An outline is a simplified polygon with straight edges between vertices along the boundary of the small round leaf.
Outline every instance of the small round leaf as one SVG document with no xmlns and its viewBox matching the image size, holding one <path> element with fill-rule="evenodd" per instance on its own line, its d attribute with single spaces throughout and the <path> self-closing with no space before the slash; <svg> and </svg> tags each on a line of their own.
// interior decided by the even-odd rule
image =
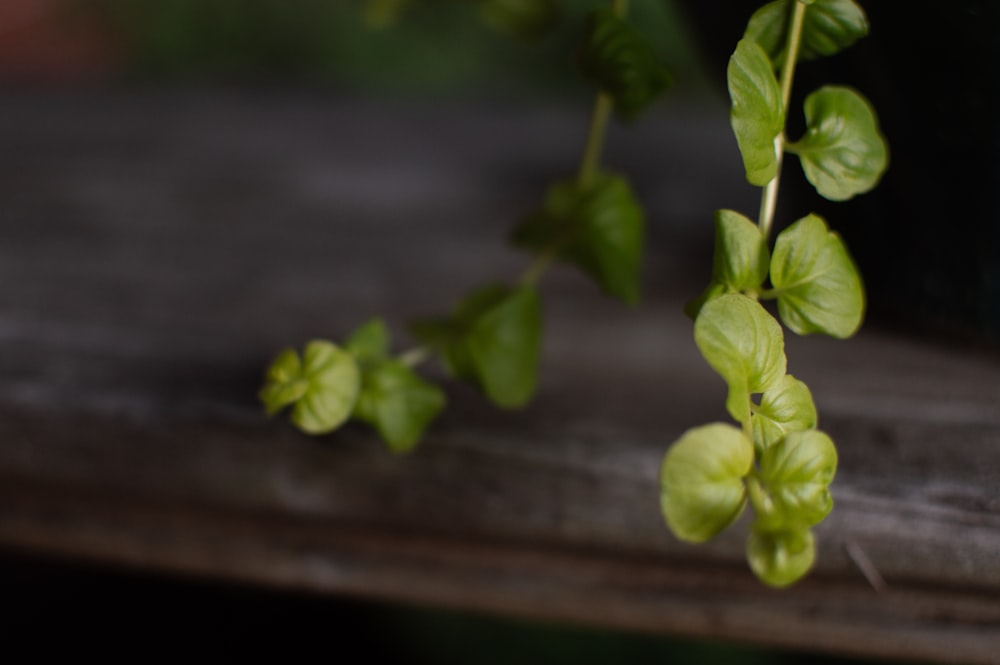
<svg viewBox="0 0 1000 665">
<path fill-rule="evenodd" d="M 833 503 L 829 488 L 836 472 L 837 460 L 836 448 L 831 440 L 825 433 L 815 430 L 790 433 L 766 450 L 760 458 L 759 483 L 750 494 L 760 525 L 770 529 L 812 526 L 823 520 L 831 511 Z"/>
<path fill-rule="evenodd" d="M 595 83 L 614 100 L 615 111 L 626 120 L 634 119 L 654 100 L 672 85 L 673 80 L 669 71 L 659 63 L 653 50 L 646 39 L 627 22 L 609 9 L 600 9 L 592 12 L 588 18 L 587 38 L 581 54 L 580 66 L 585 75 Z"/>
<path fill-rule="evenodd" d="M 746 493 L 743 479 L 751 470 L 753 463 L 753 445 L 740 429 L 726 424 L 716 423 L 689 430 L 669 449 L 664 458 L 660 472 L 661 509 L 667 524 L 677 538 L 690 542 L 703 542 L 709 540 L 736 520 L 743 511 L 746 501 Z"/>
<path fill-rule="evenodd" d="M 791 530 L 771 531 L 754 528 L 748 538 L 747 547 L 747 558 L 751 568 L 757 577 L 766 584 L 780 588 L 788 586 L 803 577 L 813 565 L 815 558 L 815 540 L 810 530 Z"/>
<path fill-rule="evenodd" d="M 808 96 L 805 102 L 807 130 L 802 139 L 787 146 L 788 151 L 798 155 L 807 178 L 821 196 L 834 201 L 842 201 L 869 191 L 875 187 L 888 166 L 888 150 L 886 141 L 880 131 L 876 114 L 872 106 L 860 93 L 846 87 L 826 86 Z"/>
<path fill-rule="evenodd" d="M 781 232 L 777 237 L 771 263 L 771 280 L 777 296 L 779 314 L 783 322 L 793 331 L 802 335 L 818 332 L 839 338 L 851 337 L 861 325 L 865 308 L 865 297 L 860 275 L 841 238 L 829 229 L 822 218 L 813 214 L 799 220 Z"/>
<path fill-rule="evenodd" d="M 726 405 L 729 413 L 737 422 L 746 423 L 750 417 L 750 394 L 768 391 L 786 372 L 783 334 L 777 321 L 754 299 L 738 294 L 726 294 L 710 300 L 703 305 L 695 322 L 694 330 L 695 342 L 708 363 L 723 377 L 729 388 Z"/>
</svg>

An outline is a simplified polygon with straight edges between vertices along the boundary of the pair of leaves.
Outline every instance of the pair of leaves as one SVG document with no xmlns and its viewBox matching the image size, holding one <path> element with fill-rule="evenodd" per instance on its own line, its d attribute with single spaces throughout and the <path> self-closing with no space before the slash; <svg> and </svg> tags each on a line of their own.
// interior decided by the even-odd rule
<svg viewBox="0 0 1000 665">
<path fill-rule="evenodd" d="M 419 377 L 411 368 L 399 360 L 390 356 L 390 338 L 387 328 L 381 320 L 375 319 L 364 325 L 352 334 L 345 344 L 346 350 L 354 356 L 362 369 L 362 382 L 354 417 L 373 426 L 391 449 L 396 452 L 409 451 L 416 445 L 429 425 L 445 407 L 446 399 L 441 389 Z"/>
<path fill-rule="evenodd" d="M 716 216 L 716 234 L 712 281 L 704 293 L 689 305 L 687 313 L 696 317 L 707 302 L 724 293 L 745 293 L 756 295 L 768 273 L 774 288 L 763 295 L 777 299 L 779 314 L 786 325 L 797 334 L 822 333 L 839 338 L 851 337 L 861 324 L 865 307 L 864 291 L 859 272 L 839 235 L 829 230 L 823 218 L 813 214 L 798 220 L 778 235 L 772 255 L 759 228 L 749 219 L 734 211 L 721 209 Z"/>
<path fill-rule="evenodd" d="M 575 179 L 557 182 L 548 189 L 542 207 L 516 227 L 512 235 L 514 245 L 542 254 L 553 253 L 575 265 L 597 282 L 607 294 L 634 305 L 639 299 L 641 262 L 645 229 L 644 215 L 626 180 L 617 176 L 601 173 L 583 185 Z"/>
<path fill-rule="evenodd" d="M 831 200 L 840 201 L 871 190 L 877 184 L 888 165 L 888 149 L 873 108 L 861 94 L 847 87 L 826 86 L 806 97 L 805 108 L 807 130 L 801 139 L 786 146 L 788 151 L 799 156 L 806 177 L 820 195 Z M 739 42 L 729 64 L 728 82 L 731 99 L 731 123 L 743 160 L 747 181 L 756 186 L 766 186 L 778 173 L 785 121 L 785 111 L 780 88 L 770 59 L 754 39 L 745 38 Z"/>
<path fill-rule="evenodd" d="M 799 58 L 809 60 L 832 55 L 850 46 L 868 34 L 869 26 L 867 18 L 861 7 L 851 0 L 814 0 L 806 10 L 799 53 Z M 788 30 L 792 3 L 800 0 L 774 0 L 757 10 L 750 19 L 744 36 L 758 43 L 769 57 L 776 69 L 781 67 L 787 55 Z"/>
<path fill-rule="evenodd" d="M 402 452 L 412 449 L 428 426 L 444 407 L 445 397 L 440 389 L 417 376 L 409 367 L 389 356 L 389 335 L 382 321 L 374 320 L 359 328 L 342 348 L 328 341 L 315 340 L 307 344 L 301 356 L 293 349 L 283 350 L 269 368 L 260 397 L 271 416 L 287 406 L 292 406 L 291 420 L 300 429 L 309 434 L 323 434 L 339 428 L 351 417 L 372 424 L 392 451 Z"/>
<path fill-rule="evenodd" d="M 633 120 L 657 97 L 674 83 L 670 72 L 660 64 L 646 39 L 627 22 L 608 9 L 593 11 L 588 17 L 587 36 L 580 58 L 580 66 L 585 75 L 604 92 L 613 98 L 616 112 L 626 120 Z"/>
<path fill-rule="evenodd" d="M 760 472 L 754 470 L 754 447 L 740 428 L 720 423 L 714 423 L 689 430 L 668 450 L 660 470 L 661 509 L 669 528 L 679 539 L 696 543 L 707 541 L 736 521 L 743 512 L 749 498 L 757 517 L 747 542 L 747 557 L 754 572 L 762 581 L 773 586 L 785 586 L 802 577 L 811 566 L 815 557 L 814 540 L 809 528 L 823 519 L 833 506 L 828 489 L 836 470 L 836 452 L 828 436 L 815 430 L 790 433 L 760 456 Z"/>
<path fill-rule="evenodd" d="M 453 376 L 475 382 L 495 404 L 504 408 L 518 407 L 530 400 L 537 386 L 537 368 L 541 342 L 541 302 L 536 290 L 529 286 L 511 288 L 499 285 L 492 285 L 474 291 L 460 302 L 449 317 L 419 321 L 412 325 L 413 335 L 438 352 Z"/>
</svg>

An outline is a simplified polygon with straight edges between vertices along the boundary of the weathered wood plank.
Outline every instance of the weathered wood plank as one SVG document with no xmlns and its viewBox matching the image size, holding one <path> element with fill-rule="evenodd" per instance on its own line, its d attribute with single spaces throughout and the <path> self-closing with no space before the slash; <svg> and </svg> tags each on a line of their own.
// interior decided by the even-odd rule
<svg viewBox="0 0 1000 665">
<path fill-rule="evenodd" d="M 651 204 L 651 247 L 644 306 L 631 311 L 606 300 L 574 273 L 557 269 L 546 282 L 547 328 L 542 390 L 531 406 L 514 414 L 497 413 L 470 389 L 449 384 L 451 408 L 417 453 L 392 457 L 361 427 L 316 440 L 264 418 L 254 398 L 262 368 L 278 347 L 318 336 L 338 336 L 373 314 L 385 314 L 397 330 L 408 317 L 443 310 L 468 286 L 517 274 L 526 260 L 497 242 L 554 173 L 570 172 L 584 118 L 572 113 L 381 107 L 323 98 L 119 93 L 0 99 L 0 285 L 0 545 L 250 581 L 825 651 L 977 663 L 997 662 L 1000 634 L 1000 361 L 980 350 L 952 348 L 872 328 L 853 341 L 789 340 L 790 371 L 808 381 L 841 454 L 834 514 L 820 527 L 820 558 L 815 575 L 787 592 L 762 590 L 746 569 L 738 530 L 698 549 L 671 539 L 658 514 L 656 476 L 665 447 L 687 427 L 723 417 L 723 386 L 698 357 L 679 306 L 705 276 L 710 211 L 720 205 L 749 207 L 721 115 L 676 108 L 617 141 L 611 160 L 638 171 L 640 191 Z M 888 584 L 875 594 L 847 552 L 862 550 Z M 715 191 L 705 183 L 735 182 L 732 191 Z M 681 156 L 682 162 L 658 163 L 659 153 Z"/>
</svg>

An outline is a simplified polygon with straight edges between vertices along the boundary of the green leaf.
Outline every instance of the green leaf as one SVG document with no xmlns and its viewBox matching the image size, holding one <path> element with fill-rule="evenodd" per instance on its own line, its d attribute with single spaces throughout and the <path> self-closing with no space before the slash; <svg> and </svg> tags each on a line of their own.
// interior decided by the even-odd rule
<svg viewBox="0 0 1000 665">
<path fill-rule="evenodd" d="M 757 290 L 767 277 L 770 259 L 770 255 L 766 240 L 756 224 L 741 214 L 731 210 L 719 210 L 716 215 L 716 225 L 715 248 L 713 266 L 713 281 L 722 284 L 732 291 Z"/>
<path fill-rule="evenodd" d="M 466 342 L 479 380 L 485 393 L 496 405 L 506 408 L 518 407 L 528 402 L 535 392 L 537 381 L 537 368 L 541 342 L 541 304 L 537 292 L 532 287 L 522 287 L 513 291 L 503 300 L 477 319 Z"/>
<path fill-rule="evenodd" d="M 576 179 L 558 182 L 549 188 L 542 208 L 515 228 L 511 240 L 517 246 L 540 253 L 554 252 L 561 258 L 575 265 L 597 282 L 607 294 L 634 305 L 639 299 L 642 255 L 644 240 L 644 214 L 625 179 L 609 174 L 599 174 L 587 186 L 581 187 Z"/>
<path fill-rule="evenodd" d="M 790 432 L 809 430 L 816 426 L 818 417 L 811 393 L 806 384 L 790 375 L 785 375 L 773 386 L 763 393 L 760 405 L 754 408 L 751 420 L 754 443 L 758 453 L 762 453 Z"/>
<path fill-rule="evenodd" d="M 802 335 L 817 332 L 843 339 L 854 334 L 861 324 L 865 307 L 865 297 L 860 275 L 843 242 L 837 234 L 829 230 L 823 219 L 813 214 L 796 222 L 780 233 L 776 240 L 771 265 L 771 279 L 778 302 L 779 315 L 786 325 L 795 332 Z"/>
<path fill-rule="evenodd" d="M 753 445 L 740 429 L 726 424 L 716 423 L 689 430 L 671 446 L 664 458 L 660 472 L 661 509 L 667 524 L 677 538 L 690 542 L 704 542 L 713 537 L 736 520 L 745 508 L 746 494 L 743 478 L 751 471 L 753 463 Z"/>
<path fill-rule="evenodd" d="M 761 581 L 771 586 L 780 588 L 788 586 L 798 580 L 808 572 L 815 560 L 815 540 L 810 530 L 793 530 L 771 531 L 753 528 L 747 542 L 747 558 L 752 570 Z"/>
<path fill-rule="evenodd" d="M 647 40 L 627 22 L 608 9 L 598 9 L 588 16 L 587 37 L 581 54 L 580 65 L 583 73 L 606 93 L 613 98 L 616 112 L 624 119 L 631 120 L 638 116 L 652 101 L 672 85 L 673 80 L 669 71 L 659 63 Z"/>
<path fill-rule="evenodd" d="M 836 472 L 837 460 L 836 448 L 829 436 L 817 430 L 792 432 L 763 452 L 758 478 L 748 484 L 759 527 L 773 530 L 813 526 L 823 520 L 831 511 L 833 503 L 829 488 Z"/>
<path fill-rule="evenodd" d="M 499 31 L 519 38 L 533 40 L 545 35 L 557 24 L 560 16 L 560 8 L 556 0 L 480 0 L 480 15 L 486 24 Z"/>
<path fill-rule="evenodd" d="M 768 274 L 770 255 L 766 240 L 755 223 L 741 214 L 731 210 L 719 210 L 716 214 L 715 224 L 716 228 L 712 281 L 703 293 L 685 305 L 685 314 L 695 319 L 704 303 L 724 293 L 741 292 L 757 292 Z"/>
<path fill-rule="evenodd" d="M 706 360 L 725 380 L 729 389 L 726 405 L 728 411 L 735 420 L 745 424 L 750 418 L 750 394 L 766 391 L 776 384 L 786 372 L 786 361 L 781 327 L 759 303 L 744 295 L 728 294 L 720 296 L 705 303 L 695 322 L 694 330 L 695 342 Z"/>
<path fill-rule="evenodd" d="M 343 346 L 361 363 L 378 361 L 388 356 L 390 345 L 390 335 L 382 319 L 375 318 L 367 322 L 353 332 Z"/>
<path fill-rule="evenodd" d="M 868 34 L 869 25 L 863 9 L 852 0 L 814 0 L 805 15 L 798 59 L 809 60 L 834 54 L 850 46 Z M 780 69 L 787 55 L 787 36 L 792 0 L 775 0 L 758 9 L 751 17 L 744 36 L 757 42 L 769 56 L 775 68 Z"/>
<path fill-rule="evenodd" d="M 449 370 L 454 376 L 475 382 L 494 403 L 505 408 L 519 407 L 531 399 L 537 385 L 537 367 L 541 343 L 541 303 L 536 290 L 528 285 L 513 289 L 496 284 L 475 291 L 460 302 L 450 317 L 417 322 L 410 328 L 415 337 L 441 353 Z"/>
<path fill-rule="evenodd" d="M 684 309 L 685 314 L 692 319 L 696 319 L 705 303 L 723 294 L 728 293 L 726 287 L 722 284 L 713 281 L 709 285 L 700 295 L 685 304 Z"/>
<path fill-rule="evenodd" d="M 327 341 L 312 341 L 306 346 L 301 360 L 295 350 L 287 349 L 280 354 L 269 369 L 260 396 L 269 414 L 273 414 L 286 406 L 293 405 L 291 421 L 303 431 L 312 434 L 319 434 L 334 430 L 347 420 L 354 408 L 360 390 L 361 378 L 357 363 L 351 354 Z"/>
<path fill-rule="evenodd" d="M 798 155 L 807 178 L 821 195 L 830 200 L 841 201 L 871 190 L 877 185 L 888 164 L 888 146 L 879 129 L 876 113 L 868 101 L 856 91 L 845 87 L 826 86 L 806 97 L 805 106 L 807 130 L 802 139 L 787 146 L 788 151 Z"/>
<path fill-rule="evenodd" d="M 384 360 L 366 368 L 363 374 L 361 390 L 354 416 L 374 426 L 390 449 L 395 452 L 407 452 L 415 446 L 428 426 L 444 408 L 446 401 L 444 393 L 436 386 L 420 378 L 409 367 L 395 360 Z"/>
<path fill-rule="evenodd" d="M 730 121 L 737 140 L 742 157 L 748 182 L 756 186 L 764 186 L 776 176 L 778 159 L 775 142 L 784 129 L 785 113 L 780 88 L 768 56 L 754 40 L 742 39 L 729 61 L 727 77 L 731 100 Z"/>
</svg>

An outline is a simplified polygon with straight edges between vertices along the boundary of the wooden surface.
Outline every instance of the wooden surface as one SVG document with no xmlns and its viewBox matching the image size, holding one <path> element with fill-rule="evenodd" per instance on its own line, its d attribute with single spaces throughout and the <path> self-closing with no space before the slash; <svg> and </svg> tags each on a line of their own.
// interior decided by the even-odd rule
<svg viewBox="0 0 1000 665">
<path fill-rule="evenodd" d="M 443 311 L 471 286 L 515 276 L 527 260 L 501 243 L 508 227 L 539 197 L 548 178 L 572 172 L 586 119 L 572 109 L 482 109 L 424 104 L 380 105 L 305 94 L 167 93 L 10 94 L 0 99 L 0 541 L 5 548 L 250 582 L 828 652 L 971 663 L 1000 663 L 1000 363 L 994 353 L 913 339 L 871 324 L 856 340 L 788 339 L 790 371 L 811 385 L 826 429 L 841 448 L 833 514 L 818 530 L 820 553 L 814 574 L 788 591 L 764 590 L 746 569 L 740 527 L 702 548 L 680 544 L 667 533 L 657 507 L 657 472 L 664 450 L 688 427 L 723 418 L 724 384 L 700 361 L 680 306 L 707 276 L 711 211 L 720 206 L 754 210 L 754 192 L 742 185 L 724 114 L 679 104 L 662 110 L 635 131 L 615 133 L 609 161 L 637 173 L 637 188 L 651 211 L 645 302 L 634 310 L 609 301 L 569 269 L 556 268 L 545 280 L 546 334 L 540 395 L 527 409 L 498 413 L 471 389 L 447 382 L 451 406 L 415 454 L 393 457 L 361 426 L 314 440 L 263 416 L 255 397 L 263 368 L 279 348 L 320 336 L 337 338 L 376 313 L 398 331 L 410 317 Z M 867 558 L 886 583 L 877 593 L 858 567 Z"/>
</svg>

